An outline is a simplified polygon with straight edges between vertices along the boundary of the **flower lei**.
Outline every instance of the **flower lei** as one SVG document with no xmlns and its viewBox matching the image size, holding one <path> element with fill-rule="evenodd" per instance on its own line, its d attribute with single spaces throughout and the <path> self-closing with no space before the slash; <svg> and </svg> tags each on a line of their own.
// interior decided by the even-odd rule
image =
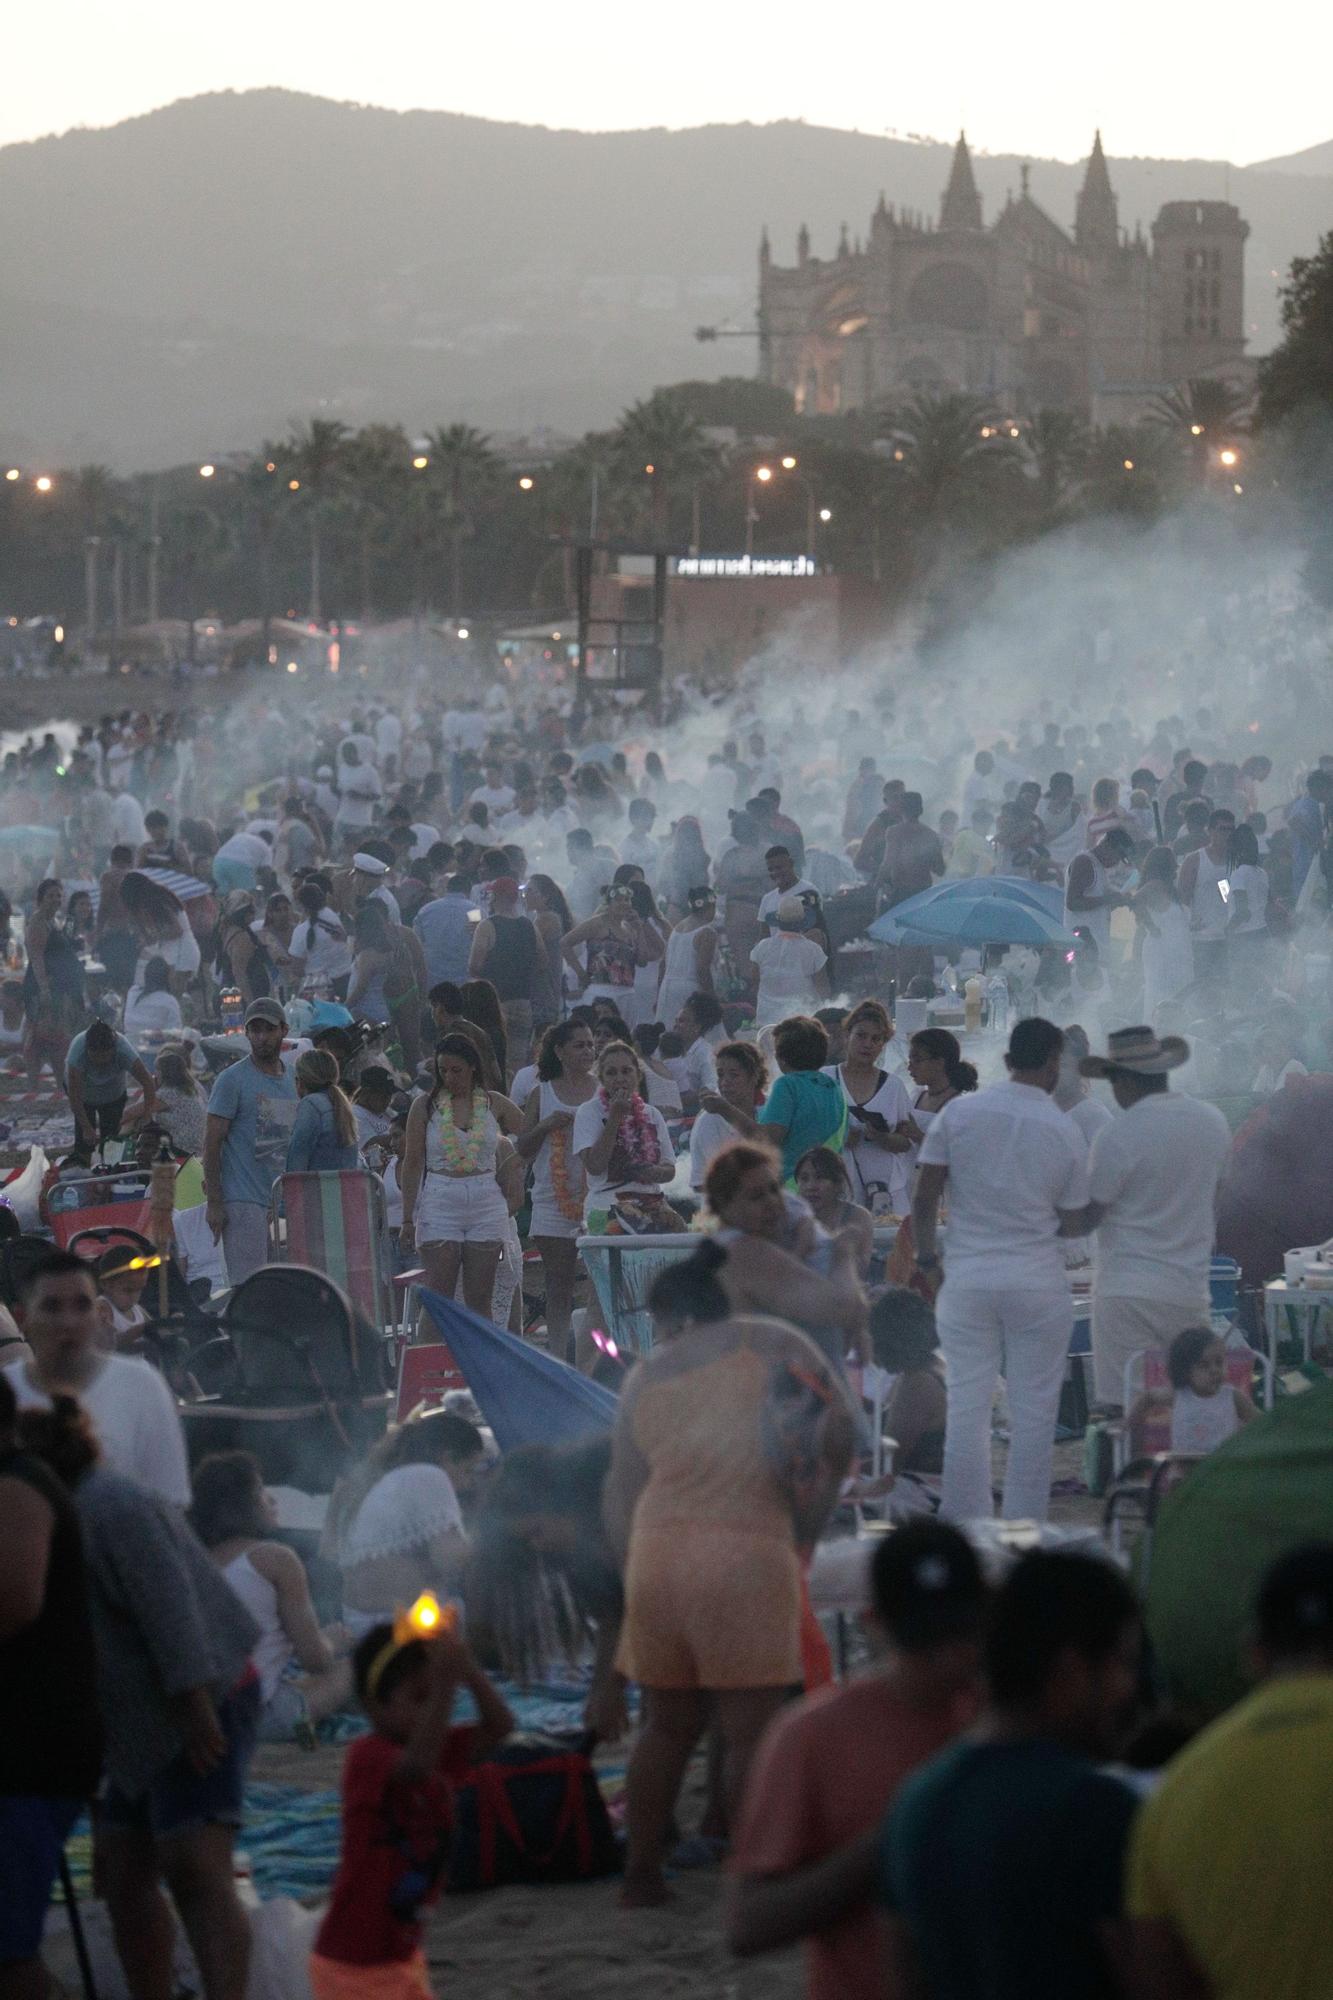
<svg viewBox="0 0 1333 2000">
<path fill-rule="evenodd" d="M 490 1106 L 487 1092 L 479 1088 L 473 1091 L 471 1125 L 461 1133 L 454 1120 L 451 1098 L 445 1096 L 437 1114 L 437 1124 L 446 1173 L 452 1175 L 476 1175 L 487 1137 L 487 1116 Z"/>
<path fill-rule="evenodd" d="M 569 1128 L 561 1127 L 551 1133 L 548 1141 L 550 1152 L 550 1181 L 559 1211 L 566 1220 L 572 1223 L 581 1223 L 583 1219 L 585 1179 L 580 1169 L 578 1173 L 578 1192 L 574 1187 L 570 1174 Z"/>
<path fill-rule="evenodd" d="M 660 1146 L 656 1130 L 648 1114 L 648 1108 L 643 1098 L 636 1093 L 620 1125 L 608 1172 L 610 1179 L 630 1178 L 634 1168 L 658 1164 L 660 1160 Z M 610 1098 L 604 1087 L 598 1092 L 598 1101 L 605 1115 L 610 1115 Z M 623 1168 L 628 1172 L 613 1171 Z"/>
</svg>

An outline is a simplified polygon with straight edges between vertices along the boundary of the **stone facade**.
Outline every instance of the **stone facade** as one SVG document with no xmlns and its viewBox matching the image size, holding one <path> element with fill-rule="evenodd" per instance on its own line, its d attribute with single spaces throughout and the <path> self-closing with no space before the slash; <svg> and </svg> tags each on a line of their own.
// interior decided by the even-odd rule
<svg viewBox="0 0 1333 2000">
<path fill-rule="evenodd" d="M 800 229 L 795 266 L 775 266 L 766 233 L 760 245 L 760 373 L 792 391 L 802 413 L 831 414 L 919 391 L 968 391 L 989 398 L 1004 412 L 1023 416 L 1043 407 L 1091 411 L 1100 397 L 1160 390 L 1203 375 L 1244 378 L 1243 251 L 1249 228 L 1233 205 L 1213 201 L 1167 203 L 1152 226 L 1151 241 L 1120 230 L 1115 197 L 1098 133 L 1088 164 L 1070 233 L 1032 199 L 1025 167 L 1020 191 L 987 226 L 965 137 L 959 136 L 937 223 L 887 206 L 882 194 L 864 243 L 843 236 L 832 259 L 813 258 L 807 229 Z"/>
</svg>

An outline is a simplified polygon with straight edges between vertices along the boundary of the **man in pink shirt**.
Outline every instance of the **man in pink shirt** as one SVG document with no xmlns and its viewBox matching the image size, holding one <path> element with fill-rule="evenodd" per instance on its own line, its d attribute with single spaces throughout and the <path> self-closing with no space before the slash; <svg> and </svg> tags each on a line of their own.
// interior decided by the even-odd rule
<svg viewBox="0 0 1333 2000">
<path fill-rule="evenodd" d="M 980 1634 L 987 1594 L 977 1558 L 962 1534 L 931 1520 L 907 1525 L 879 1544 L 871 1573 L 875 1617 L 888 1645 L 879 1665 L 842 1686 L 825 1689 L 781 1713 L 767 1731 L 751 1770 L 733 1854 L 728 1933 L 733 1950 L 746 1957 L 806 1940 L 808 2000 L 887 2000 L 884 1939 L 874 1897 L 883 1820 L 902 1781 L 971 1722 L 979 1699 Z"/>
</svg>

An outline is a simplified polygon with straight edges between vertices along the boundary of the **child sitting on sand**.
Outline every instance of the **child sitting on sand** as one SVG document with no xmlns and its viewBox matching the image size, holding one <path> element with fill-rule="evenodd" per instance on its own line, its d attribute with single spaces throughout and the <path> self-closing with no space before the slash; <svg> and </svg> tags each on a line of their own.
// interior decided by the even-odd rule
<svg viewBox="0 0 1333 2000">
<path fill-rule="evenodd" d="M 453 1786 L 476 1761 L 513 1731 L 514 1717 L 453 1631 L 400 1642 L 387 1622 L 368 1631 L 353 1653 L 354 1684 L 374 1729 L 350 1747 L 343 1770 L 341 1852 L 329 1907 L 319 1928 L 309 1968 L 314 2000 L 433 2000 L 422 1946 L 422 1912 L 440 1892 L 447 1863 L 452 1825 Z M 470 1727 L 450 1727 L 455 1696 L 460 1686 L 472 1692 L 480 1720 Z"/>
</svg>

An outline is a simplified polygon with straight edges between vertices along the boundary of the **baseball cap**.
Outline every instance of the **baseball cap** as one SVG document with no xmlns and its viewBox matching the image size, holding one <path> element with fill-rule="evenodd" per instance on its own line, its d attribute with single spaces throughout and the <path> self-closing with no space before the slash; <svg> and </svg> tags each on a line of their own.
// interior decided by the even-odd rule
<svg viewBox="0 0 1333 2000">
<path fill-rule="evenodd" d="M 244 1023 L 246 1027 L 257 1020 L 285 1029 L 287 1025 L 285 1013 L 280 1003 L 271 997 L 260 997 L 251 1002 L 245 1013 Z"/>
</svg>

